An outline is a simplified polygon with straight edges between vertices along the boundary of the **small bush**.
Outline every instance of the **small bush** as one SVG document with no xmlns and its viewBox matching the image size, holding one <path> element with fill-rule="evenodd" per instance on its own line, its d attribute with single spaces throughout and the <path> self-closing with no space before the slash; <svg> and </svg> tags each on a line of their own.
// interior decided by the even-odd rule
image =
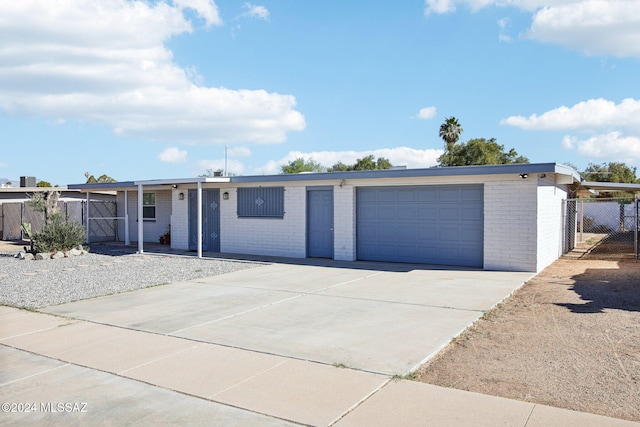
<svg viewBox="0 0 640 427">
<path fill-rule="evenodd" d="M 42 232 L 35 233 L 33 237 L 33 244 L 35 252 L 44 252 L 67 251 L 84 243 L 86 239 L 85 232 L 82 226 L 77 222 L 69 222 L 59 214 L 54 214 L 49 219 Z"/>
</svg>

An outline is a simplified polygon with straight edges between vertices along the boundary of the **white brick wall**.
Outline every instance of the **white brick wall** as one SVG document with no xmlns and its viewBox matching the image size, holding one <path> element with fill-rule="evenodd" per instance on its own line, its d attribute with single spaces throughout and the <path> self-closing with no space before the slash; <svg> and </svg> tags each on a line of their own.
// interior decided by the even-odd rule
<svg viewBox="0 0 640 427">
<path fill-rule="evenodd" d="M 175 249 L 187 250 L 189 249 L 188 234 L 189 227 L 188 220 L 188 189 L 183 189 L 179 188 L 172 191 L 171 230 L 171 247 Z M 179 195 L 181 192 L 184 196 L 184 200 L 179 200 Z"/>
<path fill-rule="evenodd" d="M 524 180 L 517 177 L 510 180 L 488 182 L 484 183 L 484 268 L 490 270 L 527 271 L 536 271 L 537 229 L 537 208 L 536 179 L 531 178 Z"/>
<path fill-rule="evenodd" d="M 221 252 L 238 253 L 302 258 L 306 257 L 306 186 L 301 186 L 285 186 L 284 202 L 285 208 L 285 214 L 282 219 L 270 218 L 238 218 L 236 213 L 237 207 L 237 193 L 236 188 L 226 188 L 221 191 L 229 191 L 229 200 L 221 200 Z"/>
<path fill-rule="evenodd" d="M 334 260 L 353 261 L 356 259 L 356 227 L 355 208 L 356 198 L 355 187 L 352 185 L 343 185 L 343 187 L 335 186 L 334 189 Z"/>
<path fill-rule="evenodd" d="M 554 176 L 548 176 L 539 180 L 537 191 L 538 208 L 537 227 L 538 231 L 537 238 L 537 261 L 536 272 L 542 271 L 547 266 L 557 259 L 562 255 L 563 241 L 563 207 L 564 201 L 567 197 L 566 185 L 556 186 Z"/>
</svg>

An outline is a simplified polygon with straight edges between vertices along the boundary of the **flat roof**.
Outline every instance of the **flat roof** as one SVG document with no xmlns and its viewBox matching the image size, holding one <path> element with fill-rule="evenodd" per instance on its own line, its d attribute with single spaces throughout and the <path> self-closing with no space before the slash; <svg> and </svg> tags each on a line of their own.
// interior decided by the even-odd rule
<svg viewBox="0 0 640 427">
<path fill-rule="evenodd" d="M 316 181 L 331 179 L 369 179 L 392 178 L 435 177 L 518 174 L 553 173 L 564 175 L 572 178 L 573 182 L 580 182 L 581 179 L 579 173 L 569 166 L 553 163 L 536 163 L 528 164 L 489 165 L 473 166 L 438 167 L 410 169 L 398 169 L 333 172 L 243 176 L 221 177 L 204 177 L 129 181 L 109 183 L 75 184 L 68 185 L 69 189 L 86 191 L 103 190 L 132 189 L 139 185 L 148 186 L 159 186 L 183 184 L 210 183 L 250 183 L 273 182 Z"/>
<path fill-rule="evenodd" d="M 640 183 L 624 183 L 602 182 L 590 182 L 584 181 L 580 184 L 589 190 L 611 192 L 640 192 Z"/>
</svg>

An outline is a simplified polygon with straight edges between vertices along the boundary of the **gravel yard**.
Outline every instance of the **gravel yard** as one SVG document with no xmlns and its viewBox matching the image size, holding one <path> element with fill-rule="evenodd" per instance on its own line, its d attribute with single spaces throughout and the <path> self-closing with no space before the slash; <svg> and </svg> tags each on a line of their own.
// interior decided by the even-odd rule
<svg viewBox="0 0 640 427">
<path fill-rule="evenodd" d="M 185 257 L 119 253 L 115 255 L 110 255 L 91 253 L 85 255 L 54 260 L 27 261 L 14 258 L 18 250 L 6 246 L 0 247 L 0 304 L 28 308 L 39 308 L 79 300 L 129 291 L 146 287 L 216 275 L 259 266 L 255 263 Z"/>
</svg>

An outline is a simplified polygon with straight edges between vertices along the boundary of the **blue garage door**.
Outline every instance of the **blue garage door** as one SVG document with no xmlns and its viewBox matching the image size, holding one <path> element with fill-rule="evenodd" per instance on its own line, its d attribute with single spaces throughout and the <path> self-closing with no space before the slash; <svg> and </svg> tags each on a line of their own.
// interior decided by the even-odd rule
<svg viewBox="0 0 640 427">
<path fill-rule="evenodd" d="M 357 188 L 357 258 L 362 260 L 440 264 L 479 267 L 483 267 L 483 185 L 439 185 L 434 186 L 378 187 Z"/>
</svg>

